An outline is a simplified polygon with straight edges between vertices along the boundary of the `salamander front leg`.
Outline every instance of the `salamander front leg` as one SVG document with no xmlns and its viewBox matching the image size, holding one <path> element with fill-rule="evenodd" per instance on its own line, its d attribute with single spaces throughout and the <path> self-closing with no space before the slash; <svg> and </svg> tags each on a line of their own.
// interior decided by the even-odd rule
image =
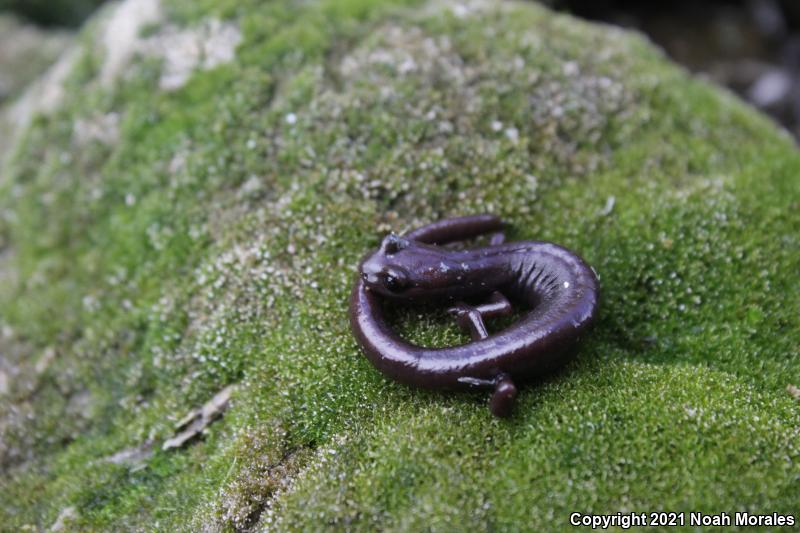
<svg viewBox="0 0 800 533">
<path fill-rule="evenodd" d="M 496 378 L 494 391 L 491 397 L 489 406 L 492 414 L 498 417 L 506 417 L 510 415 L 517 396 L 517 389 L 511 378 L 508 374 L 501 374 Z"/>
<path fill-rule="evenodd" d="M 455 315 L 458 325 L 465 331 L 469 332 L 473 340 L 480 340 L 489 336 L 487 329 L 484 322 L 484 318 L 488 318 L 507 315 L 511 314 L 512 310 L 511 304 L 506 297 L 499 292 L 495 291 L 486 303 L 477 306 L 473 306 L 463 303 L 459 303 L 447 310 L 451 313 Z"/>
</svg>

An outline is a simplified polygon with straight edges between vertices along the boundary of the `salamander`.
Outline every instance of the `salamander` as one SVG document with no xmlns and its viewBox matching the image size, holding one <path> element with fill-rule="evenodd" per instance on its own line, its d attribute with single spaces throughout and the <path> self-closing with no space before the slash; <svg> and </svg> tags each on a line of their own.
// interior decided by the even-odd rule
<svg viewBox="0 0 800 533">
<path fill-rule="evenodd" d="M 489 408 L 498 417 L 510 416 L 518 391 L 516 383 L 545 373 L 557 367 L 569 358 L 594 321 L 599 299 L 599 285 L 594 270 L 575 253 L 559 245 L 542 241 L 505 242 L 503 221 L 496 216 L 484 214 L 441 220 L 400 236 L 391 234 L 384 238 L 378 250 L 366 256 L 359 264 L 359 274 L 350 298 L 350 321 L 355 338 L 372 364 L 384 374 L 403 383 L 427 388 L 458 389 L 485 387 L 492 389 Z M 471 334 L 472 342 L 457 346 L 440 348 L 416 346 L 399 337 L 385 321 L 383 305 L 397 300 L 445 302 L 460 326 Z M 511 300 L 527 310 L 522 317 L 504 330 L 490 334 L 483 319 L 512 314 Z M 489 245 L 470 249 L 454 249 L 444 245 L 490 234 Z M 466 301 L 483 301 L 475 306 Z"/>
</svg>

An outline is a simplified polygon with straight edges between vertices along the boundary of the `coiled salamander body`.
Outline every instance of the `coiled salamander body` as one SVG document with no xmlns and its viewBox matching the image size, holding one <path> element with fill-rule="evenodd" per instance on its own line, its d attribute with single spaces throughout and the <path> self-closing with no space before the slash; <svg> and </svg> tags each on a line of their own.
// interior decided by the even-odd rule
<svg viewBox="0 0 800 533">
<path fill-rule="evenodd" d="M 352 293 L 350 305 L 351 326 L 358 342 L 373 365 L 386 375 L 407 384 L 429 388 L 460 389 L 491 387 L 490 411 L 497 416 L 509 416 L 518 392 L 515 382 L 549 372 L 569 357 L 593 321 L 598 302 L 598 280 L 593 270 L 573 252 L 553 243 L 536 241 L 504 243 L 502 220 L 490 214 L 443 220 L 418 229 L 401 237 L 393 234 L 386 237 L 378 250 L 365 258 L 359 266 L 360 274 Z M 469 331 L 474 341 L 463 345 L 443 348 L 418 347 L 400 338 L 386 323 L 382 307 L 385 300 L 430 300 L 452 302 L 450 310 L 461 327 Z M 509 314 L 513 311 L 509 299 L 529 309 L 521 319 L 497 334 L 488 334 L 483 318 Z M 460 250 L 443 247 L 447 243 L 473 238 L 483 234 L 492 234 L 489 246 Z M 481 299 L 486 303 L 470 305 L 461 301 Z"/>
</svg>

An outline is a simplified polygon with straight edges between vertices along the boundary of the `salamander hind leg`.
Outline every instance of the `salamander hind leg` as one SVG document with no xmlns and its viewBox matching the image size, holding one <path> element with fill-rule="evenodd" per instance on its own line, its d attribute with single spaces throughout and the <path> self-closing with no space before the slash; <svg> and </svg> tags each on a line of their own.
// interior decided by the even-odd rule
<svg viewBox="0 0 800 533">
<path fill-rule="evenodd" d="M 485 325 L 484 318 L 490 318 L 500 316 L 506 316 L 511 314 L 512 310 L 511 304 L 505 296 L 497 291 L 494 291 L 487 302 L 476 306 L 472 306 L 461 302 L 447 310 L 455 316 L 457 322 L 462 329 L 470 334 L 473 340 L 478 340 L 483 339 L 489 336 L 488 331 Z"/>
<path fill-rule="evenodd" d="M 490 399 L 489 407 L 492 414 L 502 418 L 510 416 L 518 393 L 517 389 L 510 376 L 506 374 L 501 374 L 496 378 L 494 391 Z"/>
<path fill-rule="evenodd" d="M 462 303 L 460 303 L 448 310 L 451 314 L 455 315 L 456 320 L 461 329 L 468 332 L 473 340 L 479 340 L 489 337 L 488 333 L 480 311 L 478 308 Z"/>
</svg>

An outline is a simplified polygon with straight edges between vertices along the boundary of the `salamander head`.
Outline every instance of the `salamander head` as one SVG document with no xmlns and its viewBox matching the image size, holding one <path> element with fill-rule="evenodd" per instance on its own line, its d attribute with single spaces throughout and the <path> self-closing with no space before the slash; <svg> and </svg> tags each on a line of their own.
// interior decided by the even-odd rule
<svg viewBox="0 0 800 533">
<path fill-rule="evenodd" d="M 477 272 L 471 272 L 470 266 L 456 256 L 456 252 L 437 246 L 429 245 L 390 234 L 383 240 L 379 249 L 364 259 L 360 266 L 361 276 L 368 288 L 384 296 L 399 299 L 419 299 L 459 297 L 475 292 Z"/>
<path fill-rule="evenodd" d="M 390 234 L 382 242 L 378 251 L 367 256 L 360 265 L 359 269 L 362 278 L 369 289 L 388 296 L 399 296 L 409 287 L 409 273 L 403 265 L 396 261 L 397 254 L 411 246 L 411 241 L 402 238 L 394 234 Z"/>
</svg>

